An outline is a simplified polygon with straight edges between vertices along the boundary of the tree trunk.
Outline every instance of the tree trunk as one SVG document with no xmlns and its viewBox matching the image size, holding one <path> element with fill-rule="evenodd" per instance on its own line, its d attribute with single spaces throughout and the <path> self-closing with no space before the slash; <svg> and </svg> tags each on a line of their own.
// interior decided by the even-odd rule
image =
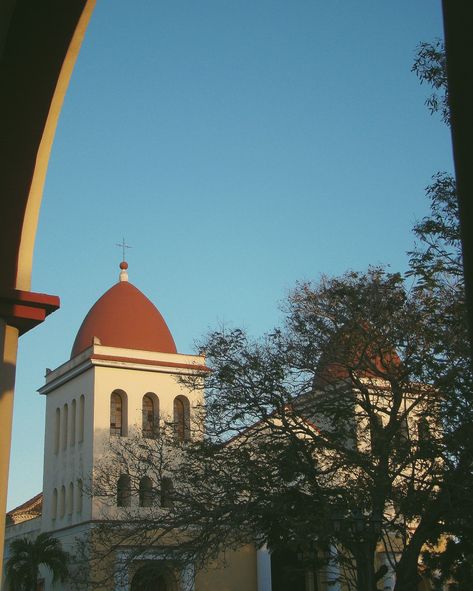
<svg viewBox="0 0 473 591">
<path fill-rule="evenodd" d="M 355 558 L 356 564 L 357 591 L 376 591 L 375 562 L 375 547 L 371 542 L 361 541 L 358 543 L 353 544 L 352 552 Z"/>
<path fill-rule="evenodd" d="M 426 507 L 424 514 L 413 535 L 404 549 L 401 558 L 396 567 L 396 583 L 393 591 L 417 591 L 419 582 L 422 580 L 419 574 L 419 558 L 423 546 L 432 534 L 436 531 L 439 521 L 445 510 L 444 500 L 449 494 L 447 489 L 443 488 L 429 506 Z"/>
<path fill-rule="evenodd" d="M 431 525 L 430 520 L 423 518 L 417 529 L 408 544 L 404 549 L 401 558 L 396 567 L 396 581 L 394 591 L 417 591 L 419 582 L 421 579 L 418 573 L 418 563 L 422 547 L 427 539 L 427 534 Z M 433 521 L 435 519 L 433 510 L 431 516 Z"/>
<path fill-rule="evenodd" d="M 410 553 L 403 556 L 396 569 L 396 581 L 394 591 L 417 591 L 419 583 L 421 579 L 418 573 L 418 553 Z"/>
</svg>

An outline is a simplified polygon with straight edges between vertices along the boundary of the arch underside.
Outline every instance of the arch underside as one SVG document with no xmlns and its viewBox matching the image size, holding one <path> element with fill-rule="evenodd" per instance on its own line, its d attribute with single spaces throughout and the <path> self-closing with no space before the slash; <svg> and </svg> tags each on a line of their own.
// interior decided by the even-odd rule
<svg viewBox="0 0 473 591">
<path fill-rule="evenodd" d="M 150 560 L 138 567 L 132 579 L 131 586 L 131 591 L 177 591 L 178 588 L 175 574 L 172 565 L 159 560 Z"/>
<path fill-rule="evenodd" d="M 13 289 L 29 291 L 30 287 L 34 244 L 43 189 L 51 148 L 58 119 L 71 74 L 96 0 L 69 0 L 65 3 L 54 0 L 6 0 L 0 9 L 0 83 L 3 90 L 0 97 L 0 135 L 2 139 L 0 150 L 0 193 L 2 197 L 2 207 L 0 219 L 0 251 L 2 255 L 2 272 L 0 276 L 0 295 Z"/>
<path fill-rule="evenodd" d="M 96 0 L 1 0 L 0 5 L 0 112 L 0 194 L 2 200 L 0 214 L 0 251 L 2 264 L 0 276 L 0 385 L 0 518 L 5 514 L 7 492 L 14 390 L 18 336 L 42 322 L 47 315 L 59 307 L 58 297 L 30 293 L 34 244 L 45 178 L 52 144 L 60 111 L 72 71 Z M 0 563 L 3 559 L 4 537 L 4 518 L 0 525 Z"/>
</svg>

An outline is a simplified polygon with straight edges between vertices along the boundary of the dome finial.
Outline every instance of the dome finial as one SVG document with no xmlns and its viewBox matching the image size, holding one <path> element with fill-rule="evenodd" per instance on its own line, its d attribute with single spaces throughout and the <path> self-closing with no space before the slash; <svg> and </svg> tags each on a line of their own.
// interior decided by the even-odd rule
<svg viewBox="0 0 473 591">
<path fill-rule="evenodd" d="M 117 243 L 116 246 L 122 248 L 122 257 L 123 255 L 122 261 L 119 266 L 121 270 L 119 276 L 119 281 L 128 281 L 128 275 L 127 271 L 128 267 L 128 264 L 125 259 L 125 249 L 127 248 L 131 248 L 131 246 L 127 245 L 125 241 L 124 236 L 121 243 Z"/>
<path fill-rule="evenodd" d="M 119 266 L 121 270 L 119 276 L 119 280 L 122 281 L 128 281 L 128 275 L 127 271 L 128 267 L 128 263 L 126 261 L 122 261 Z"/>
</svg>

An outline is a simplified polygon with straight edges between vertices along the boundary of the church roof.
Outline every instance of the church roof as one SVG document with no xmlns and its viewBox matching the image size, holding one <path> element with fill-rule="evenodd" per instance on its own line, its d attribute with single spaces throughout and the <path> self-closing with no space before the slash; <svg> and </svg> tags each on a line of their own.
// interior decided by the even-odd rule
<svg viewBox="0 0 473 591">
<path fill-rule="evenodd" d="M 40 493 L 35 496 L 24 503 L 6 513 L 6 521 L 7 525 L 16 524 L 41 516 L 42 512 L 43 493 Z"/>
<path fill-rule="evenodd" d="M 84 319 L 75 339 L 71 353 L 71 359 L 91 346 L 95 337 L 99 339 L 100 344 L 113 347 L 168 353 L 177 353 L 173 337 L 163 317 L 151 301 L 138 289 L 128 281 L 128 276 L 126 272 L 127 264 L 123 262 L 121 266 L 120 281 L 103 294 L 92 307 Z"/>
</svg>

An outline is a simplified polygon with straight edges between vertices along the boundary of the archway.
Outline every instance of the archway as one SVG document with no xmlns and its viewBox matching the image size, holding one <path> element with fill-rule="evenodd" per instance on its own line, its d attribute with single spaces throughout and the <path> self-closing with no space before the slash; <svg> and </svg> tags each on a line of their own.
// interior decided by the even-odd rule
<svg viewBox="0 0 473 591">
<path fill-rule="evenodd" d="M 3 267 L 0 279 L 0 564 L 3 558 L 4 528 L 11 435 L 11 430 L 18 336 L 42 322 L 47 315 L 59 307 L 59 298 L 32 293 L 30 287 L 33 252 L 44 181 L 57 122 L 72 71 L 96 0 L 72 0 L 60 3 L 52 0 L 7 0 L 2 3 L 0 25 L 0 79 L 5 90 L 0 98 L 0 122 L 2 141 L 0 164 L 0 192 L 3 196 L 0 220 L 0 249 Z"/>
<path fill-rule="evenodd" d="M 161 561 L 149 561 L 138 568 L 133 577 L 131 584 L 131 591 L 177 591 L 177 586 L 176 579 L 170 567 Z"/>
</svg>

